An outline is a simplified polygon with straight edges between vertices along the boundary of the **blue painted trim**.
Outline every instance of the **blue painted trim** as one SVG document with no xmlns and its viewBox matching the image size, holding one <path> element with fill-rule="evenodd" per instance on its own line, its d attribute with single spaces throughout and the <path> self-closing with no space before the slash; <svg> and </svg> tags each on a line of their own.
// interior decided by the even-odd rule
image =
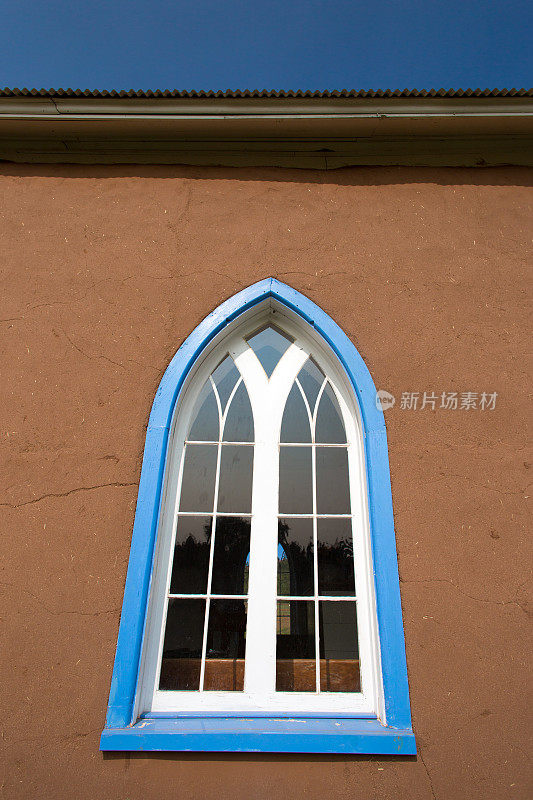
<svg viewBox="0 0 533 800">
<path fill-rule="evenodd" d="M 248 718 L 232 719 L 211 719 L 147 720 L 128 728 L 104 730 L 101 738 L 100 749 L 106 751 L 144 751 L 266 752 L 371 754 L 408 756 L 417 754 L 412 730 L 387 729 L 374 720 L 341 720 L 334 718 L 316 720 L 271 718 L 260 720 Z"/>
<path fill-rule="evenodd" d="M 407 677 L 386 435 L 383 413 L 375 405 L 376 390 L 368 369 L 354 346 L 337 324 L 321 309 L 297 291 L 274 279 L 265 279 L 235 295 L 206 317 L 184 342 L 167 368 L 156 394 L 149 419 L 115 661 L 106 724 L 101 743 L 121 742 L 125 749 L 138 749 L 125 743 L 137 741 L 129 731 L 160 731 L 151 724 L 162 720 L 146 720 L 134 726 L 133 712 L 152 569 L 169 432 L 176 402 L 189 370 L 199 355 L 225 326 L 258 303 L 272 298 L 293 311 L 312 326 L 325 340 L 344 366 L 358 400 L 364 430 L 370 521 L 387 726 L 373 729 L 372 740 L 380 735 L 386 738 L 394 730 L 412 736 Z M 175 729 L 171 726 L 162 733 L 166 746 L 144 749 L 195 749 L 169 745 L 168 738 Z M 381 750 L 346 749 L 341 752 L 385 752 Z M 301 752 L 294 743 L 286 751 Z M 352 732 L 347 735 L 350 741 L 359 734 Z M 232 718 L 231 723 L 237 725 L 239 718 Z M 205 749 L 228 749 L 210 747 L 206 744 Z M 306 718 L 306 723 L 317 722 Z"/>
<path fill-rule="evenodd" d="M 272 712 L 255 711 L 249 712 L 248 710 L 245 714 L 242 712 L 228 712 L 224 713 L 216 712 L 151 712 L 145 713 L 140 716 L 138 720 L 151 719 L 186 719 L 199 718 L 203 719 L 210 718 L 242 718 L 245 716 L 247 720 L 251 718 L 266 719 L 272 718 Z M 377 720 L 376 714 L 364 712 L 357 713 L 356 718 L 353 713 L 335 712 L 335 719 L 366 719 Z M 296 715 L 298 719 L 332 719 L 332 713 L 318 712 L 300 712 Z M 291 719 L 295 716 L 293 712 L 277 712 L 276 719 L 287 718 Z"/>
</svg>

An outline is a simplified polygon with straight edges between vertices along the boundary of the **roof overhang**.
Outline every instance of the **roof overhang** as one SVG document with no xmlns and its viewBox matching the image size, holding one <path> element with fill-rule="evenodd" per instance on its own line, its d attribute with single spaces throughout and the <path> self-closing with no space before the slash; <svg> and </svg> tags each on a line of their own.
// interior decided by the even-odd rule
<svg viewBox="0 0 533 800">
<path fill-rule="evenodd" d="M 219 165 L 261 165 L 328 169 L 351 165 L 435 165 L 468 166 L 533 163 L 533 98 L 530 93 L 516 96 L 344 97 L 301 97 L 253 96 L 177 97 L 18 95 L 0 94 L 0 160 L 20 162 L 88 163 L 152 163 Z"/>
</svg>

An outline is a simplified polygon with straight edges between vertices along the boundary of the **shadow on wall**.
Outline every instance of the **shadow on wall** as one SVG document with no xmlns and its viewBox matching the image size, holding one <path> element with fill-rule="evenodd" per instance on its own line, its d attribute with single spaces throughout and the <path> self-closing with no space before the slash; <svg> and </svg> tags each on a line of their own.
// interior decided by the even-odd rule
<svg viewBox="0 0 533 800">
<path fill-rule="evenodd" d="M 131 759 L 146 761 L 152 761 L 156 760 L 194 763 L 211 762 L 243 762 L 275 764 L 286 763 L 322 763 L 327 764 L 333 761 L 342 762 L 390 762 L 397 764 L 403 762 L 410 763 L 422 762 L 421 756 L 375 755 L 343 754 L 275 753 L 242 753 L 200 752 L 196 753 L 174 752 L 105 752 L 101 754 L 104 761 L 127 761 Z"/>
<path fill-rule="evenodd" d="M 38 164 L 5 162 L 0 164 L 0 176 L 17 177 L 59 177 L 65 179 L 115 179 L 119 178 L 211 180 L 255 181 L 265 180 L 270 182 L 349 186 L 375 186 L 397 184 L 430 184 L 446 186 L 472 185 L 477 186 L 533 186 L 532 168 L 516 166 L 496 167 L 422 167 L 418 166 L 378 167 L 344 167 L 330 170 L 310 169 L 292 169 L 281 167 L 227 167 L 205 166 L 146 165 Z"/>
</svg>

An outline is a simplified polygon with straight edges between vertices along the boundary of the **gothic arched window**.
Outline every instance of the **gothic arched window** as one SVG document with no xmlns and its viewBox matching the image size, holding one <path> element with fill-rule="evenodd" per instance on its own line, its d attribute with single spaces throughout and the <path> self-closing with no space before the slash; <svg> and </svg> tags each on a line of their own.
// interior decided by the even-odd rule
<svg viewBox="0 0 533 800">
<path fill-rule="evenodd" d="M 394 732 L 404 754 L 414 749 L 410 722 L 398 590 L 390 501 L 388 465 L 380 464 L 376 431 L 367 429 L 382 413 L 361 403 L 368 386 L 354 385 L 354 369 L 363 363 L 347 364 L 346 337 L 323 312 L 285 285 L 269 280 L 249 288 L 213 313 L 182 346 L 169 370 L 165 425 L 152 413 L 147 440 L 152 430 L 159 457 L 144 462 L 107 725 L 101 740 L 105 749 L 159 749 L 254 749 L 254 737 L 261 733 L 264 749 L 364 752 L 398 752 L 389 736 Z M 196 746 L 198 715 L 204 720 L 202 746 Z M 220 719 L 228 729 L 224 748 L 220 748 Z M 152 493 L 142 485 L 146 469 L 151 470 Z M 287 731 L 282 744 L 276 724 L 281 718 Z M 128 660 L 128 626 L 133 638 Z M 297 721 L 306 731 L 290 729 Z M 326 732 L 336 734 L 326 745 Z"/>
</svg>

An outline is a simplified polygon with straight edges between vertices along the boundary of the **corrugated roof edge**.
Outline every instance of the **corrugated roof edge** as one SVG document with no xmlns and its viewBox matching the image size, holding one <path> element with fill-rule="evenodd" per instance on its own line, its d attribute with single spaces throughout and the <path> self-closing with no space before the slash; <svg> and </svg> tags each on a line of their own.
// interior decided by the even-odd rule
<svg viewBox="0 0 533 800">
<path fill-rule="evenodd" d="M 438 98 L 479 98 L 533 97 L 533 88 L 525 89 L 444 89 L 418 90 L 414 89 L 394 90 L 334 90 L 330 91 L 290 90 L 202 90 L 195 91 L 175 90 L 102 90 L 60 89 L 10 88 L 0 89 L 0 97 L 32 96 L 38 97 L 133 98 L 186 98 L 190 99 L 213 98 L 241 99 L 252 98 L 290 99 L 295 98 Z"/>
</svg>

